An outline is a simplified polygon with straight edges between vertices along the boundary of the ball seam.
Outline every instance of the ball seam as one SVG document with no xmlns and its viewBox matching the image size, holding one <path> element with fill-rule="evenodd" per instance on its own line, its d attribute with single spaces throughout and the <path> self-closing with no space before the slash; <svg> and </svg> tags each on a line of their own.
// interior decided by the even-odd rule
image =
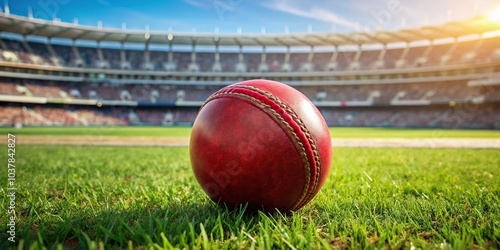
<svg viewBox="0 0 500 250">
<path fill-rule="evenodd" d="M 304 164 L 306 179 L 305 187 L 299 199 L 292 205 L 291 210 L 297 210 L 309 202 L 313 197 L 317 190 L 319 182 L 320 170 L 321 163 L 316 144 L 310 133 L 303 122 L 292 109 L 278 98 L 270 93 L 260 89 L 250 86 L 240 85 L 238 86 L 232 86 L 221 89 L 213 95 L 204 103 L 200 109 L 207 103 L 212 100 L 222 96 L 239 96 L 249 100 L 256 105 L 266 110 L 271 111 L 272 115 L 288 128 L 294 138 L 295 142 L 301 150 L 301 157 Z M 314 167 L 316 171 L 315 173 L 314 180 L 311 187 L 311 163 L 308 156 L 307 150 L 305 149 L 304 142 L 299 137 L 289 123 L 281 115 L 277 113 L 275 109 L 259 100 L 249 95 L 243 93 L 227 92 L 235 89 L 236 88 L 240 88 L 252 91 L 262 95 L 285 111 L 292 119 L 300 129 L 300 130 L 304 135 L 313 153 L 314 161 L 316 163 Z"/>
<path fill-rule="evenodd" d="M 306 188 L 304 188 L 299 198 L 291 207 L 286 210 L 296 210 L 302 206 L 297 206 L 303 203 L 302 202 L 307 196 L 308 189 L 310 184 L 310 163 L 307 155 L 306 150 L 302 142 L 294 130 L 291 126 L 278 112 L 268 105 L 257 99 L 249 95 L 243 93 L 227 92 L 220 93 L 216 93 L 209 98 L 206 102 L 207 103 L 212 100 L 222 97 L 230 96 L 235 97 L 240 97 L 249 100 L 253 104 L 265 110 L 270 111 L 272 116 L 279 120 L 280 123 L 287 127 L 287 128 L 291 133 L 294 138 L 295 144 L 300 148 L 299 153 L 301 159 L 304 166 L 305 173 L 306 177 L 306 182 L 305 184 Z"/>
<path fill-rule="evenodd" d="M 316 193 L 319 183 L 321 163 L 318 150 L 316 144 L 309 131 L 306 127 L 304 123 L 292 109 L 277 97 L 272 94 L 268 92 L 252 86 L 243 85 L 233 86 L 233 87 L 237 87 L 242 88 L 253 90 L 265 96 L 271 100 L 276 103 L 288 113 L 299 126 L 306 137 L 313 152 L 315 161 L 316 162 L 315 167 L 316 172 L 314 178 L 313 188 L 310 193 L 306 193 L 307 197 L 303 200 L 297 204 L 297 209 L 303 206 L 309 202 L 313 197 L 314 193 Z M 306 192 L 308 191 L 309 187 L 308 185 Z"/>
</svg>

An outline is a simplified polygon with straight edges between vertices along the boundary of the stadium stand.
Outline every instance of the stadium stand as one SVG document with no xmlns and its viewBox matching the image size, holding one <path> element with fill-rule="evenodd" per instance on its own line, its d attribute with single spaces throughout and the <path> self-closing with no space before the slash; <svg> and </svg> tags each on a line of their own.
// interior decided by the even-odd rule
<svg viewBox="0 0 500 250">
<path fill-rule="evenodd" d="M 131 32 L 117 30 L 65 24 L 0 13 L 0 64 L 0 126 L 146 125 L 189 125 L 194 121 L 198 109 L 210 94 L 229 84 L 247 79 L 264 78 L 284 82 L 301 91 L 315 103 L 331 126 L 449 127 L 457 128 L 500 128 L 500 35 L 500 24 L 490 22 L 481 17 L 437 26 L 395 31 L 380 31 L 374 34 L 353 33 L 349 34 L 277 34 L 273 35 L 235 34 L 175 34 L 158 32 L 147 36 L 137 31 Z M 173 49 L 174 45 L 181 45 L 192 49 Z M 216 49 L 197 49 L 198 45 Z M 316 49 L 325 46 L 332 49 Z"/>
</svg>

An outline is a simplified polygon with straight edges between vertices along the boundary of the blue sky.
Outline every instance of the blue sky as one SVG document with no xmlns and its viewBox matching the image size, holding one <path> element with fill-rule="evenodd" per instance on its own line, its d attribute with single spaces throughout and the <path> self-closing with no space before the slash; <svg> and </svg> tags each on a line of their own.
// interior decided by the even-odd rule
<svg viewBox="0 0 500 250">
<path fill-rule="evenodd" d="M 160 1 L 145 0 L 12 0 L 8 2 L 10 13 L 27 17 L 29 7 L 36 18 L 51 19 L 55 17 L 64 22 L 72 22 L 76 17 L 79 24 L 94 26 L 101 20 L 104 27 L 119 28 L 125 23 L 127 29 L 143 29 L 147 26 L 152 30 L 166 31 L 170 29 L 176 31 L 214 32 L 217 27 L 221 33 L 236 33 L 239 27 L 243 33 L 253 33 L 260 32 L 264 26 L 266 33 L 283 33 L 286 29 L 290 32 L 327 31 L 349 32 L 358 30 L 383 28 L 393 30 L 405 27 L 409 28 L 443 23 L 449 20 L 459 20 L 486 13 L 500 6 L 500 0 L 346 0 L 342 1 L 312 0 L 167 0 Z"/>
</svg>

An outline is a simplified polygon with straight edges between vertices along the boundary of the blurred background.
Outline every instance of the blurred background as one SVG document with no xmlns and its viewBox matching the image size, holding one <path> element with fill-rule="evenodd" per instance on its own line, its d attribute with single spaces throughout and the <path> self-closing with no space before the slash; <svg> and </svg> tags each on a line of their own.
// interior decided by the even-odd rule
<svg viewBox="0 0 500 250">
<path fill-rule="evenodd" d="M 0 15 L 0 126 L 10 127 L 39 126 L 161 125 L 168 126 L 190 126 L 205 99 L 220 88 L 239 81 L 261 78 L 283 82 L 302 92 L 319 108 L 330 126 L 361 127 L 472 128 L 500 129 L 500 2 L 487 0 L 435 1 L 409 1 L 387 0 L 365 1 L 309 1 L 293 0 L 249 1 L 245 0 L 121 1 L 30 0 L 4 2 Z"/>
</svg>

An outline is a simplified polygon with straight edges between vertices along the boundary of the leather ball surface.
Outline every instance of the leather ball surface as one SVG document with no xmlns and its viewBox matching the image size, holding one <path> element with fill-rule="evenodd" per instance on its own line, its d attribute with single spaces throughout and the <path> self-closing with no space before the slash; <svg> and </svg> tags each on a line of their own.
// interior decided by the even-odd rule
<svg viewBox="0 0 500 250">
<path fill-rule="evenodd" d="M 209 97 L 201 108 L 194 122 L 190 140 L 190 157 L 193 171 L 197 180 L 206 194 L 215 202 L 221 202 L 231 206 L 248 203 L 248 209 L 271 211 L 278 210 L 282 212 L 299 209 L 309 202 L 319 191 L 328 175 L 332 158 L 331 140 L 328 128 L 322 116 L 315 106 L 300 92 L 282 83 L 265 80 L 249 80 L 224 87 Z"/>
</svg>

